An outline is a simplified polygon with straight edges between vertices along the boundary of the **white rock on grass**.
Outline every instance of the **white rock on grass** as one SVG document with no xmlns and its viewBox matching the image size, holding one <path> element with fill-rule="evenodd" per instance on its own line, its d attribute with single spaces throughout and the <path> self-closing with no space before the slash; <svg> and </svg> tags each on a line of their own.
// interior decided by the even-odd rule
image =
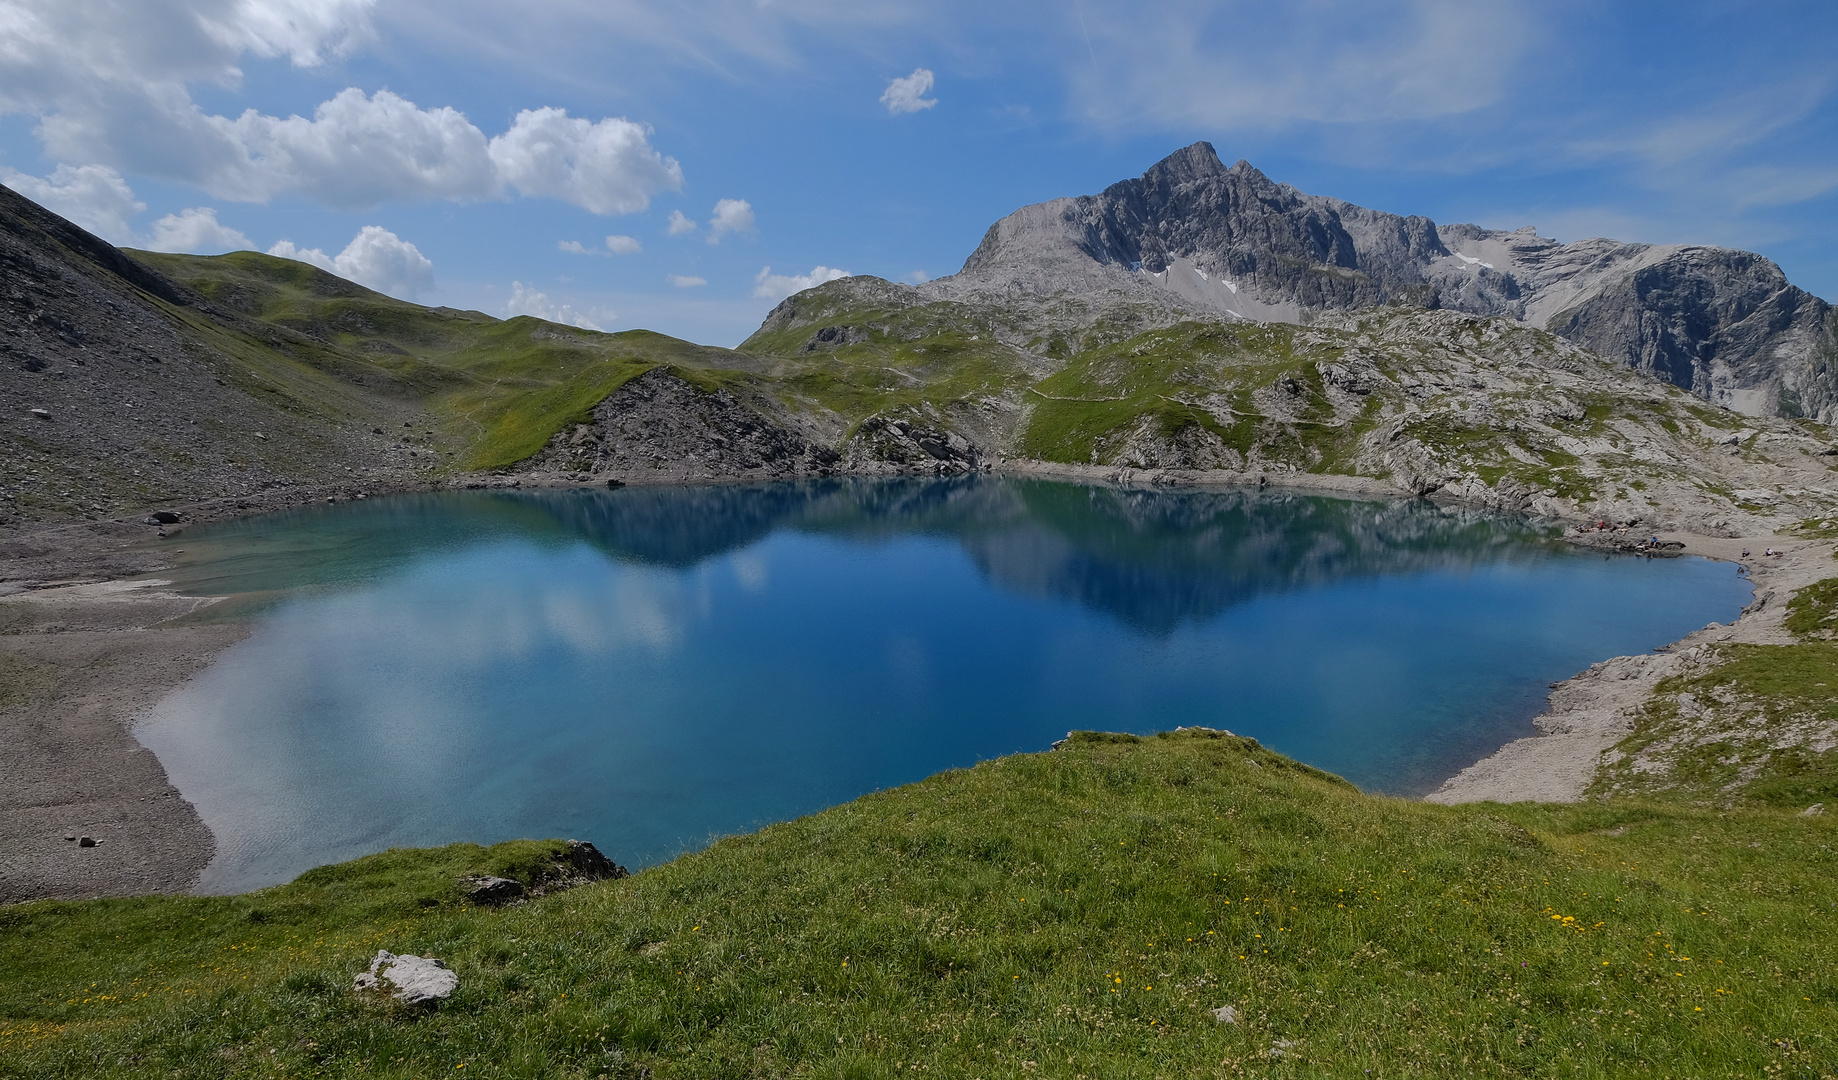
<svg viewBox="0 0 1838 1080">
<path fill-rule="evenodd" d="M 1236 1008 L 1230 1005 L 1225 1005 L 1216 1009 L 1208 1010 L 1217 1022 L 1225 1024 L 1237 1024 Z"/>
<path fill-rule="evenodd" d="M 458 987 L 459 977 L 439 959 L 408 955 L 397 955 L 381 949 L 372 962 L 368 971 L 356 975 L 353 990 L 385 992 L 398 1001 L 412 1005 L 436 1003 L 450 996 Z"/>
</svg>

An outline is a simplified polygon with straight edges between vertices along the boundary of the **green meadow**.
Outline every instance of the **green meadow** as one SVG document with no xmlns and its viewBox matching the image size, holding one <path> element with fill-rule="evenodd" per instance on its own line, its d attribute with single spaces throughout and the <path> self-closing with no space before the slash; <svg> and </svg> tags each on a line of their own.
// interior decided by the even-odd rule
<svg viewBox="0 0 1838 1080">
<path fill-rule="evenodd" d="M 1370 796 L 1236 736 L 1187 730 L 1152 738 L 1084 734 L 1060 750 L 989 761 L 714 845 L 636 874 L 496 910 L 466 905 L 456 879 L 474 871 L 534 879 L 553 842 L 387 852 L 245 896 L 144 898 L 26 905 L 0 911 L 0 1074 L 8 1077 L 893 1077 L 925 1074 L 958 1077 L 1822 1077 L 1838 1074 L 1836 819 L 1771 808 L 1619 799 L 1571 806 L 1442 806 Z M 350 980 L 379 948 L 443 957 L 462 977 L 458 994 L 436 1010 L 408 1010 L 352 993 Z M 1238 1022 L 1221 1024 L 1210 1010 L 1230 1005 Z M 592 837 L 617 858 L 617 837 Z"/>
</svg>

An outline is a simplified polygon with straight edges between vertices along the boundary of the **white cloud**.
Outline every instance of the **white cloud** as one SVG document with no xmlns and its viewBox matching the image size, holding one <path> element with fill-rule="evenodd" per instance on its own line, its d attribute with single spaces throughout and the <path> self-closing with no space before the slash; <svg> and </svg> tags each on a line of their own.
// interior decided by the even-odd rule
<svg viewBox="0 0 1838 1080">
<path fill-rule="evenodd" d="M 133 242 L 134 236 L 128 220 L 145 208 L 122 177 L 112 169 L 91 165 L 76 167 L 60 164 L 49 177 L 40 178 L 8 168 L 0 168 L 0 180 L 15 191 L 106 240 L 120 244 Z"/>
<path fill-rule="evenodd" d="M 243 76 L 238 64 L 244 56 L 285 57 L 306 68 L 354 50 L 375 36 L 369 17 L 375 0 L 144 0 L 73 4 L 60 0 L 0 0 L 0 114 L 33 116 L 47 157 L 196 185 L 218 198 L 257 202 L 292 194 L 342 209 L 363 209 L 388 201 L 431 199 L 474 201 L 514 194 L 559 199 L 603 215 L 641 210 L 657 192 L 681 188 L 681 166 L 650 146 L 650 128 L 620 117 L 591 121 L 552 107 L 519 111 L 508 130 L 490 138 L 456 109 L 422 108 L 390 91 L 343 90 L 306 116 L 271 116 L 251 109 L 234 116 L 211 114 L 194 102 L 191 85 L 203 81 L 234 90 Z"/>
<path fill-rule="evenodd" d="M 667 231 L 668 235 L 675 236 L 697 232 L 698 225 L 679 210 L 672 209 L 668 219 Z"/>
<path fill-rule="evenodd" d="M 808 275 L 772 275 L 770 265 L 761 269 L 755 280 L 754 296 L 774 300 L 781 300 L 795 293 L 831 281 L 851 276 L 847 271 L 818 265 Z"/>
<path fill-rule="evenodd" d="M 924 97 L 934 86 L 934 72 L 924 68 L 917 68 L 911 75 L 891 80 L 880 99 L 891 115 L 908 114 L 931 108 L 937 104 L 937 100 Z"/>
<path fill-rule="evenodd" d="M 198 254 L 218 254 L 234 250 L 254 250 L 255 246 L 244 233 L 218 222 L 214 208 L 198 207 L 167 215 L 155 222 L 145 246 L 152 251 Z"/>
<path fill-rule="evenodd" d="M 923 284 L 931 280 L 930 276 L 922 270 L 914 269 L 907 276 L 907 280 L 915 284 Z"/>
<path fill-rule="evenodd" d="M 348 54 L 374 36 L 367 17 L 376 0 L 236 0 L 226 17 L 201 12 L 198 22 L 209 36 L 233 52 L 248 51 L 264 57 L 288 56 L 297 67 L 319 66 L 325 55 L 340 56 Z"/>
<path fill-rule="evenodd" d="M 338 256 L 330 257 L 321 249 L 300 249 L 290 241 L 282 240 L 269 249 L 268 254 L 305 262 L 370 288 L 402 299 L 413 300 L 422 291 L 433 286 L 433 265 L 415 246 L 380 226 L 365 226 Z"/>
<path fill-rule="evenodd" d="M 755 227 L 754 213 L 749 201 L 723 198 L 715 206 L 709 224 L 708 243 L 717 243 L 724 234 L 737 232 L 752 232 Z"/>
<path fill-rule="evenodd" d="M 680 190 L 683 178 L 679 163 L 658 153 L 649 143 L 650 128 L 621 118 L 592 121 L 570 117 L 558 107 L 521 111 L 508 132 L 490 140 L 490 156 L 502 181 L 526 195 L 555 197 L 598 214 L 629 213 L 647 208 L 651 194 L 667 190 Z"/>
<path fill-rule="evenodd" d="M 513 281 L 510 299 L 504 311 L 507 317 L 525 315 L 560 324 L 572 325 L 591 330 L 603 331 L 604 327 L 565 303 L 556 303 L 544 293 L 525 286 L 521 281 Z M 610 319 L 611 313 L 596 312 L 595 314 Z"/>
<path fill-rule="evenodd" d="M 632 237 L 619 235 L 605 237 L 604 247 L 589 247 L 576 240 L 567 240 L 558 242 L 558 249 L 566 253 L 593 256 L 603 256 L 611 254 L 634 254 L 642 251 L 642 245 Z"/>
<path fill-rule="evenodd" d="M 698 276 L 680 275 L 669 275 L 666 280 L 672 285 L 678 288 L 692 288 L 707 285 L 707 279 Z"/>
</svg>

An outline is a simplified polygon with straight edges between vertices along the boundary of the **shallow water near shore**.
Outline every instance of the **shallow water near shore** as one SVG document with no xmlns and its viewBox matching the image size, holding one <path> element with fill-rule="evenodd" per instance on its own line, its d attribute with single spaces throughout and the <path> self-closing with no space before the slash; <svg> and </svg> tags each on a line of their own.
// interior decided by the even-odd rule
<svg viewBox="0 0 1838 1080">
<path fill-rule="evenodd" d="M 391 847 L 550 836 L 583 837 L 635 869 L 739 832 L 1006 753 L 1041 750 L 1073 728 L 1152 732 L 1189 724 L 1227 728 L 1377 792 L 1416 795 L 1531 728 L 1550 684 L 1606 657 L 1649 650 L 1740 611 L 1751 591 L 1734 566 L 1693 558 L 1650 560 L 1577 552 L 1525 520 L 1416 502 L 1360 501 L 1268 491 L 1141 491 L 1032 480 L 838 480 L 776 485 L 403 495 L 189 528 L 168 577 L 187 592 L 235 597 L 213 613 L 254 619 L 254 632 L 162 702 L 136 731 L 218 838 L 201 890 L 233 893 L 287 880 L 306 868 Z"/>
</svg>

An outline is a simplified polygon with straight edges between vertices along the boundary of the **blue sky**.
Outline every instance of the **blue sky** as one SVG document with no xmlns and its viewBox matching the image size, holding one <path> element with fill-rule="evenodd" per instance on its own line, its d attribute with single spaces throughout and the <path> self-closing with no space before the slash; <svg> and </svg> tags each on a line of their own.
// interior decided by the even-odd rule
<svg viewBox="0 0 1838 1080">
<path fill-rule="evenodd" d="M 1838 299 L 1838 4 L 1823 2 L 1580 3 L 1567 0 L 1290 0 L 1286 3 L 1084 0 L 1002 4 L 897 0 L 531 0 L 0 0 L 0 180 L 121 244 L 212 252 L 239 246 L 290 253 L 420 302 L 551 317 L 616 330 L 641 326 L 716 345 L 740 342 L 787 290 L 838 271 L 909 280 L 955 272 L 991 222 L 1024 203 L 1099 189 L 1200 138 L 1302 189 L 1388 210 L 1557 236 L 1722 244 L 1765 252 L 1810 292 Z"/>
</svg>

